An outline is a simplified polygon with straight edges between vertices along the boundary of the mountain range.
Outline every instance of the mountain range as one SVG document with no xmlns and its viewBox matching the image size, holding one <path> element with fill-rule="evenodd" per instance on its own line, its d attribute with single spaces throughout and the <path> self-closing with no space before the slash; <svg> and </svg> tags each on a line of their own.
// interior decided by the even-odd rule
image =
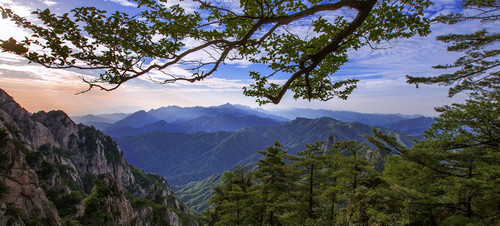
<svg viewBox="0 0 500 226">
<path fill-rule="evenodd" d="M 168 132 L 190 133 L 194 133 L 203 131 L 207 132 L 224 131 L 234 131 L 248 127 L 254 126 L 273 125 L 277 125 L 282 122 L 267 118 L 263 118 L 255 115 L 243 116 L 237 116 L 230 114 L 210 116 L 204 116 L 184 121 L 176 121 L 172 123 L 169 123 L 162 119 L 157 121 L 147 117 L 142 122 L 149 120 L 150 124 L 142 123 L 138 126 L 138 120 L 133 120 L 130 118 L 136 118 L 138 113 L 134 113 L 121 121 L 110 126 L 104 130 L 106 134 L 115 137 L 119 137 L 135 135 L 157 131 Z M 124 123 L 124 121 L 131 122 L 129 123 Z M 136 127 L 132 124 L 135 123 Z"/>
<path fill-rule="evenodd" d="M 253 164 L 261 157 L 256 151 L 261 150 L 270 145 L 276 140 L 282 143 L 291 155 L 305 149 L 305 144 L 320 140 L 351 140 L 366 141 L 363 135 L 372 133 L 372 127 L 376 126 L 382 132 L 394 136 L 406 146 L 411 146 L 414 139 L 420 139 L 422 133 L 435 121 L 431 118 L 418 115 L 386 114 L 371 114 L 343 111 L 333 111 L 321 109 L 302 109 L 266 110 L 239 105 L 226 104 L 221 106 L 205 107 L 185 107 L 171 106 L 128 114 L 89 115 L 73 117 L 77 120 L 88 120 L 81 123 L 94 126 L 113 138 L 121 148 L 128 162 L 134 166 L 166 177 L 171 185 L 175 187 L 182 200 L 198 212 L 208 207 L 207 199 L 212 193 L 210 183 L 217 183 L 222 172 L 233 169 L 237 165 Z"/>
<path fill-rule="evenodd" d="M 219 173 L 232 168 L 236 165 L 252 163 L 259 159 L 260 155 L 256 151 L 261 150 L 270 145 L 276 140 L 283 144 L 292 155 L 305 148 L 305 144 L 320 140 L 324 140 L 331 136 L 335 136 L 341 140 L 354 140 L 365 141 L 363 134 L 372 134 L 372 127 L 358 122 L 343 122 L 327 117 L 314 119 L 300 118 L 277 125 L 249 127 L 235 131 L 229 131 L 186 133 L 153 132 L 133 136 L 114 138 L 124 152 L 126 157 L 132 165 L 166 177 L 172 185 L 180 185 L 190 182 L 204 179 L 215 173 Z M 412 146 L 412 140 L 419 137 L 418 135 L 408 135 L 401 132 L 379 128 L 383 132 L 398 138 L 400 142 L 408 146 Z"/>
<path fill-rule="evenodd" d="M 128 136 L 157 131 L 169 132 L 192 133 L 198 132 L 233 131 L 253 126 L 276 125 L 300 117 L 313 119 L 323 117 L 328 117 L 345 122 L 359 122 L 368 125 L 377 126 L 402 132 L 409 134 L 420 134 L 434 122 L 432 118 L 419 115 L 385 114 L 373 114 L 344 111 L 334 111 L 322 109 L 278 109 L 266 110 L 259 108 L 253 109 L 249 107 L 241 105 L 236 105 L 226 104 L 224 105 L 209 107 L 185 107 L 171 106 L 145 111 L 144 110 L 129 114 L 119 113 L 111 114 L 95 115 L 73 116 L 75 122 L 93 126 L 105 132 L 105 134 L 115 137 L 119 137 Z"/>
</svg>

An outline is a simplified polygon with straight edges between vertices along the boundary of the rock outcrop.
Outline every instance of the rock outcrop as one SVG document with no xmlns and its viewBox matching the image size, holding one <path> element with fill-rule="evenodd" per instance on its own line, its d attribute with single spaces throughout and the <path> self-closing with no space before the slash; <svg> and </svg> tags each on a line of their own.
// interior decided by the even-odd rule
<svg viewBox="0 0 500 226">
<path fill-rule="evenodd" d="M 36 223 L 41 223 L 45 225 L 60 225 L 57 212 L 50 202 L 47 198 L 44 191 L 39 185 L 37 175 L 28 165 L 21 150 L 15 145 L 11 135 L 9 134 L 4 126 L 0 123 L 0 181 L 1 193 L 0 210 L 3 214 L 2 219 L 7 219 L 5 223 L 9 224 Z M 5 220 L 0 220 L 1 223 Z"/>
<path fill-rule="evenodd" d="M 45 225 L 58 225 L 77 221 L 85 225 L 109 224 L 114 225 L 196 225 L 196 222 L 188 217 L 187 210 L 173 194 L 165 178 L 136 169 L 128 165 L 123 153 L 112 139 L 93 127 L 76 124 L 62 111 L 40 112 L 31 115 L 0 88 L 0 225 L 10 224 L 19 225 L 38 223 Z"/>
</svg>

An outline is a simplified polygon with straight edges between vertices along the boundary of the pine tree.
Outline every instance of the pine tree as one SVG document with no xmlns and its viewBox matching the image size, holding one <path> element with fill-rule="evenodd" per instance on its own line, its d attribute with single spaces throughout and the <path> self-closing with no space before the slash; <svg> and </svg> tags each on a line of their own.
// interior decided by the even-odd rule
<svg viewBox="0 0 500 226">
<path fill-rule="evenodd" d="M 464 55 L 458 59 L 452 64 L 440 65 L 433 67 L 436 69 L 457 69 L 452 73 L 447 73 L 431 77 L 420 77 L 408 76 L 408 83 L 413 84 L 426 84 L 455 85 L 449 89 L 449 97 L 463 91 L 475 93 L 486 92 L 500 89 L 500 74 L 498 70 L 500 63 L 499 57 L 500 51 L 497 44 L 500 39 L 500 33 L 491 33 L 485 29 L 473 33 L 469 34 L 451 34 L 438 36 L 437 40 L 452 44 L 448 47 L 448 51 L 459 52 L 464 52 Z M 468 14 L 460 13 L 452 13 L 437 17 L 434 21 L 452 25 L 453 24 L 474 21 L 479 21 L 482 23 L 494 23 L 500 19 L 500 2 L 496 0 L 463 0 L 463 8 L 468 10 Z"/>
<path fill-rule="evenodd" d="M 484 224 L 494 224 L 499 222 L 500 210 L 500 189 L 497 185 L 500 177 L 500 90 L 495 90 L 469 100 L 464 104 L 455 104 L 438 108 L 437 111 L 441 113 L 429 130 L 425 131 L 425 140 L 419 141 L 412 148 L 407 149 L 395 143 L 395 139 L 375 132 L 377 139 L 373 143 L 382 148 L 392 152 L 398 155 L 389 158 L 384 173 L 402 195 L 407 198 L 411 205 L 408 210 L 414 223 L 436 224 L 440 223 L 453 224 L 460 222 L 480 222 Z"/>
<path fill-rule="evenodd" d="M 250 196 L 250 188 L 252 184 L 250 175 L 245 170 L 242 166 L 236 166 L 234 170 L 224 172 L 221 178 L 222 183 L 219 185 L 213 188 L 215 194 L 208 201 L 213 205 L 212 209 L 207 210 L 204 214 L 205 221 L 210 225 L 242 225 L 245 221 L 247 217 L 245 213 L 248 207 L 247 203 Z"/>
<path fill-rule="evenodd" d="M 289 193 L 294 191 L 293 186 L 294 182 L 293 177 L 293 173 L 288 172 L 287 162 L 290 157 L 287 155 L 287 151 L 283 150 L 283 146 L 277 141 L 275 141 L 273 146 L 269 146 L 263 151 L 257 151 L 264 156 L 256 163 L 258 168 L 254 173 L 254 178 L 257 182 L 255 187 L 253 199 L 260 204 L 260 224 L 264 223 L 268 225 L 283 225 L 283 219 L 282 215 L 291 211 Z"/>
<path fill-rule="evenodd" d="M 302 224 L 308 223 L 313 224 L 316 219 L 320 217 L 320 203 L 319 196 L 323 191 L 325 183 L 325 165 L 327 157 L 324 154 L 323 146 L 324 142 L 322 141 L 317 141 L 310 144 L 306 144 L 307 149 L 297 153 L 297 157 L 292 165 L 297 169 L 300 178 L 297 182 L 297 187 L 299 195 L 298 206 L 299 215 L 295 222 Z"/>
</svg>

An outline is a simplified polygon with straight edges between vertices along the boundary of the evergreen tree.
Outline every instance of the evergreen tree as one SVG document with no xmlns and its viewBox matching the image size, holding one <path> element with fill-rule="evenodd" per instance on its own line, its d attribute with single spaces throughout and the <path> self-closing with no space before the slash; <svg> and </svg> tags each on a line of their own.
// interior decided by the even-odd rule
<svg viewBox="0 0 500 226">
<path fill-rule="evenodd" d="M 463 104 L 455 104 L 436 109 L 441 113 L 429 130 L 425 131 L 425 140 L 417 142 L 411 149 L 407 149 L 395 143 L 395 139 L 375 132 L 377 139 L 373 143 L 398 155 L 389 158 L 384 174 L 402 194 L 411 204 L 408 210 L 412 218 L 412 222 L 435 224 L 440 223 L 454 224 L 460 222 L 481 222 L 485 224 L 493 224 L 498 222 L 500 200 L 498 183 L 500 175 L 500 91 L 496 90 L 468 100 Z"/>
<path fill-rule="evenodd" d="M 457 104 L 436 108 L 440 115 L 430 129 L 424 132 L 425 140 L 418 142 L 412 149 L 406 149 L 397 144 L 393 138 L 377 134 L 378 140 L 371 140 L 380 147 L 399 155 L 391 157 L 386 165 L 385 174 L 409 201 L 408 210 L 412 222 L 435 224 L 441 223 L 452 224 L 478 223 L 483 224 L 497 224 L 499 220 L 500 199 L 498 195 L 498 177 L 500 173 L 500 111 L 499 99 L 500 93 L 499 52 L 496 45 L 500 38 L 499 33 L 489 33 L 486 29 L 472 34 L 454 34 L 439 36 L 438 40 L 453 44 L 447 50 L 464 52 L 464 56 L 451 65 L 439 65 L 434 68 L 441 69 L 459 69 L 452 73 L 444 74 L 434 77 L 409 77 L 408 83 L 423 84 L 455 85 L 449 91 L 450 96 L 466 91 L 470 98 L 463 104 Z M 482 0 L 467 0 L 463 2 L 464 8 L 476 14 L 461 14 L 453 13 L 437 17 L 437 21 L 450 24 L 479 20 L 483 23 L 496 22 L 499 18 L 500 5 L 498 1 Z"/>
<path fill-rule="evenodd" d="M 299 188 L 302 192 L 301 202 L 307 203 L 304 209 L 307 214 L 305 214 L 308 218 L 313 219 L 318 218 L 317 209 L 318 201 L 316 196 L 322 191 L 317 191 L 322 183 L 325 184 L 321 180 L 324 166 L 325 158 L 322 154 L 322 147 L 324 142 L 320 141 L 310 144 L 306 144 L 307 149 L 297 154 L 298 157 L 296 162 L 294 162 L 294 166 L 300 170 L 301 178 L 302 178 L 299 182 Z"/>
<path fill-rule="evenodd" d="M 205 221 L 210 225 L 242 225 L 246 220 L 246 213 L 248 210 L 248 200 L 250 196 L 249 192 L 252 185 L 251 177 L 242 166 L 238 166 L 232 171 L 228 171 L 224 172 L 221 178 L 222 183 L 219 185 L 213 188 L 215 194 L 210 197 L 209 201 L 214 207 L 214 208 L 207 210 L 204 214 Z"/>
<path fill-rule="evenodd" d="M 263 151 L 257 151 L 264 156 L 256 163 L 258 168 L 254 173 L 254 179 L 258 182 L 255 186 L 256 192 L 254 199 L 263 204 L 261 211 L 263 215 L 261 216 L 262 222 L 271 225 L 282 225 L 284 220 L 283 215 L 291 210 L 290 203 L 290 193 L 294 191 L 293 186 L 293 173 L 290 173 L 288 169 L 287 162 L 289 158 L 286 151 L 282 149 L 284 147 L 277 141 L 275 141 L 273 146 L 269 146 Z"/>
<path fill-rule="evenodd" d="M 449 96 L 452 96 L 460 92 L 465 91 L 474 93 L 487 92 L 500 89 L 500 74 L 498 70 L 500 63 L 499 57 L 500 51 L 496 45 L 500 39 L 500 33 L 491 33 L 485 29 L 471 34 L 451 34 L 438 36 L 437 40 L 452 44 L 448 47 L 448 51 L 459 52 L 464 52 L 464 55 L 451 64 L 434 66 L 437 69 L 457 69 L 452 73 L 447 73 L 431 77 L 420 77 L 408 76 L 408 83 L 413 84 L 426 84 L 455 85 L 449 89 Z M 479 21 L 482 23 L 494 23 L 500 19 L 500 2 L 496 0 L 464 0 L 462 7 L 467 10 L 467 13 L 452 13 L 437 17 L 435 21 L 447 24 L 453 24 L 474 21 Z"/>
<path fill-rule="evenodd" d="M 346 202 L 346 196 L 343 194 L 346 194 L 348 189 L 346 185 L 348 182 L 344 168 L 344 157 L 341 149 L 334 147 L 327 149 L 325 152 L 326 161 L 325 166 L 325 187 L 323 193 L 321 194 L 323 206 L 322 211 L 323 209 L 322 220 L 318 223 L 325 225 L 335 225 L 338 206 Z"/>
</svg>

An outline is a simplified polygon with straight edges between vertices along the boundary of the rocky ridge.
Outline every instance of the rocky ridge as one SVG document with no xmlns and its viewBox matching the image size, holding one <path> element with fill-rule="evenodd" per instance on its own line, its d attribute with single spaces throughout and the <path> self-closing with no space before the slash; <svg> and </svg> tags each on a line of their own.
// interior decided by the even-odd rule
<svg viewBox="0 0 500 226">
<path fill-rule="evenodd" d="M 0 89 L 0 172 L 0 224 L 24 225 L 28 224 L 59 225 L 73 222 L 89 225 L 101 224 L 120 225 L 197 225 L 188 214 L 187 210 L 173 194 L 165 178 L 139 170 L 128 165 L 123 153 L 112 139 L 94 128 L 75 123 L 62 111 L 39 112 L 32 115 L 16 103 L 13 98 Z"/>
</svg>

